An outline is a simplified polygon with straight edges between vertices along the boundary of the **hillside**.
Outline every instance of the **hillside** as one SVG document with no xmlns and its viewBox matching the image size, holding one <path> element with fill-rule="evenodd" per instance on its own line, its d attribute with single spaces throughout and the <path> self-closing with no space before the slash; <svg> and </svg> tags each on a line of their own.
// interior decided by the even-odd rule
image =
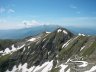
<svg viewBox="0 0 96 72">
<path fill-rule="evenodd" d="M 76 35 L 71 32 L 68 30 L 64 28 L 59 28 L 51 32 L 44 32 L 35 36 L 25 38 L 21 40 L 18 40 L 12 43 L 12 46 L 10 43 L 10 47 L 8 44 L 8 47 L 4 48 L 0 47 L 0 72 L 96 72 L 96 36 L 91 36 L 82 34 Z"/>
</svg>

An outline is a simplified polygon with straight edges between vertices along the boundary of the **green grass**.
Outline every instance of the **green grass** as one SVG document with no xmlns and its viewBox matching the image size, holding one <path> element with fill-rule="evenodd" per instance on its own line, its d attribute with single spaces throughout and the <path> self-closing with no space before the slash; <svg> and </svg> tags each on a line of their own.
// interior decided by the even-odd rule
<svg viewBox="0 0 96 72">
<path fill-rule="evenodd" d="M 1 56 L 0 59 L 0 64 L 6 61 L 10 58 L 10 54 L 6 54 L 8 55 Z"/>
<path fill-rule="evenodd" d="M 81 47 L 86 43 L 87 39 L 87 37 L 79 36 L 78 38 L 74 40 L 65 48 L 63 48 L 59 54 L 59 59 L 62 60 L 63 60 L 64 57 L 64 61 L 65 60 L 75 54 L 79 54 Z"/>
<path fill-rule="evenodd" d="M 17 42 L 17 40 L 11 40 L 5 39 L 7 40 L 1 40 L 0 38 L 0 50 L 3 50 L 7 47 L 9 47 L 13 44 Z"/>
<path fill-rule="evenodd" d="M 89 56 L 95 51 L 96 47 L 96 40 L 89 48 L 84 51 L 83 55 L 84 57 Z"/>
<path fill-rule="evenodd" d="M 58 67 L 59 68 L 54 68 L 50 71 L 53 72 L 59 72 L 60 68 Z"/>
</svg>

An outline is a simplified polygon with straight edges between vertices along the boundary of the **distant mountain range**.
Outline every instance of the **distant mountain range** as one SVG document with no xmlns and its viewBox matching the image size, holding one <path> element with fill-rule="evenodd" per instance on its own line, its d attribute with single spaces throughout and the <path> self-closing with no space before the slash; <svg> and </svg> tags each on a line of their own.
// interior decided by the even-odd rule
<svg viewBox="0 0 96 72">
<path fill-rule="evenodd" d="M 51 32 L 46 32 L 40 33 L 34 36 L 29 36 L 23 39 L 17 40 L 0 40 L 0 72 L 96 72 L 96 36 L 92 35 L 92 36 L 81 34 L 80 33 L 77 35 L 71 32 L 65 28 L 60 27 L 55 30 Z M 51 27 L 50 29 L 52 30 Z"/>
<path fill-rule="evenodd" d="M 28 28 L 18 29 L 4 30 L 0 30 L 0 39 L 20 39 L 30 36 L 34 36 L 45 31 L 51 32 L 61 26 L 53 25 L 42 25 L 40 26 L 32 27 Z M 82 33 L 89 35 L 95 35 L 96 33 L 96 29 L 94 28 L 95 29 L 85 28 L 81 28 L 77 27 L 79 28 L 75 27 L 65 26 L 64 27 L 69 29 L 71 32 L 75 34 Z M 63 26 L 62 25 L 62 27 L 63 27 Z"/>
<path fill-rule="evenodd" d="M 56 29 L 57 27 L 58 26 L 48 25 L 42 25 L 40 26 L 32 27 L 28 28 L 18 29 L 4 30 L 0 30 L 0 38 L 3 39 L 20 39 L 30 36 L 34 36 L 38 34 L 46 31 L 50 31 L 50 32 Z"/>
</svg>

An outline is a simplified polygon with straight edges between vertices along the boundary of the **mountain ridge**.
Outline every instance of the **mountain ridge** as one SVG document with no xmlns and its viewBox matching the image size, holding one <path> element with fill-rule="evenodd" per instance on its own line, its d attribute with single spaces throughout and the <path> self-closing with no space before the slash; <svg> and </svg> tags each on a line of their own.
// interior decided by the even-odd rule
<svg viewBox="0 0 96 72">
<path fill-rule="evenodd" d="M 38 35 L 36 36 L 28 37 L 20 41 L 16 41 L 18 42 L 14 44 L 9 48 L 11 49 L 6 48 L 5 51 L 3 50 L 0 51 L 0 71 L 3 72 L 37 72 L 93 72 L 91 71 L 95 72 L 96 70 L 96 64 L 95 60 L 96 60 L 95 56 L 96 52 L 96 37 L 94 36 L 90 36 L 82 34 L 76 35 L 75 35 L 68 30 L 64 28 L 59 28 L 54 31 L 50 33 L 51 32 L 46 32 Z M 93 68 L 95 69 L 92 69 Z"/>
<path fill-rule="evenodd" d="M 9 30 L 11 29 L 7 30 L 0 30 L 0 39 L 21 39 L 25 38 L 29 36 L 34 36 L 45 31 L 49 32 L 53 32 L 55 30 L 59 27 L 63 27 L 68 29 L 72 32 L 77 35 L 79 33 L 83 33 L 87 35 L 95 35 L 96 33 L 96 29 L 92 28 L 82 28 L 78 27 L 66 26 L 50 25 L 44 25 L 40 26 L 33 27 L 20 29 L 15 29 Z"/>
</svg>

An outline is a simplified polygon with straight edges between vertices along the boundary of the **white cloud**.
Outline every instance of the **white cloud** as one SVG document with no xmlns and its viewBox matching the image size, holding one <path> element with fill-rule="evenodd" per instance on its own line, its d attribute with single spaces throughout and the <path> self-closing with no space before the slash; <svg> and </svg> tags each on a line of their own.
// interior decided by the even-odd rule
<svg viewBox="0 0 96 72">
<path fill-rule="evenodd" d="M 12 9 L 11 8 L 9 9 L 3 8 L 5 7 L 0 7 L 0 13 L 14 13 L 16 11 Z"/>
<path fill-rule="evenodd" d="M 0 13 L 4 13 L 5 12 L 5 8 L 1 7 L 0 8 Z"/>
<path fill-rule="evenodd" d="M 46 22 L 43 22 L 35 20 L 26 20 L 19 22 L 21 21 L 12 21 L 1 19 L 0 20 L 0 30 L 5 29 L 16 29 L 27 28 L 37 26 L 46 24 L 46 25 L 50 24 Z"/>
<path fill-rule="evenodd" d="M 16 10 L 10 9 L 8 9 L 8 13 L 14 13 L 15 11 Z"/>
<path fill-rule="evenodd" d="M 13 22 L 6 20 L 7 21 L 1 20 L 0 23 L 0 30 L 13 29 L 20 29 L 26 27 L 24 25 L 19 23 L 20 22 Z"/>
<path fill-rule="evenodd" d="M 41 25 L 44 23 L 34 20 L 28 21 L 29 20 L 26 20 L 22 21 L 23 25 L 27 26 L 25 27 L 29 27 Z"/>
<path fill-rule="evenodd" d="M 33 25 L 40 25 L 40 22 L 36 21 L 37 20 L 32 20 L 31 23 Z"/>
</svg>

